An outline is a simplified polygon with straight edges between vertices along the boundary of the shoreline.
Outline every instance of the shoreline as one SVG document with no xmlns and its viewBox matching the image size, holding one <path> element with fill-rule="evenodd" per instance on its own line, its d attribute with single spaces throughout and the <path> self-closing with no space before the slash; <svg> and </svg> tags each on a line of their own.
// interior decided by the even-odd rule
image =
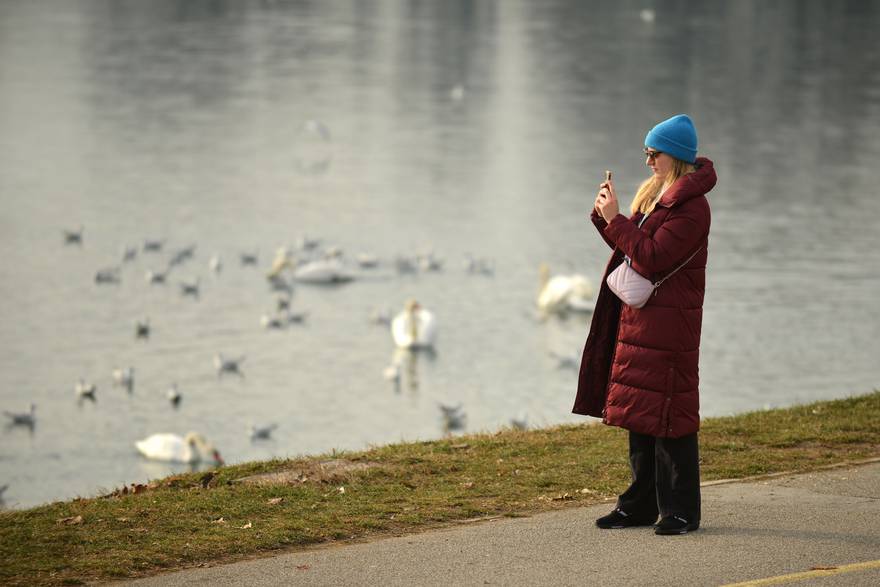
<svg viewBox="0 0 880 587">
<path fill-rule="evenodd" d="M 510 430 L 375 447 L 362 451 L 345 451 L 295 459 L 244 463 L 210 471 L 175 475 L 148 483 L 122 487 L 105 496 L 58 502 L 33 508 L 0 512 L 0 579 L 7 584 L 55 584 L 140 577 L 176 569 L 255 558 L 331 544 L 358 542 L 495 518 L 528 516 L 545 511 L 595 504 L 612 499 L 627 485 L 629 473 L 624 430 L 585 423 L 524 431 Z M 853 465 L 855 461 L 880 460 L 880 390 L 866 395 L 786 408 L 704 420 L 700 438 L 703 486 Z"/>
</svg>

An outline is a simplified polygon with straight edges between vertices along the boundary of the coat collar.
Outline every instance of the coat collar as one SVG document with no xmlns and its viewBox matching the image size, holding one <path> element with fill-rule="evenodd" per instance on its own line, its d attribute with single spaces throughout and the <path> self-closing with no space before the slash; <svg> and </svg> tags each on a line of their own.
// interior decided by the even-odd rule
<svg viewBox="0 0 880 587">
<path fill-rule="evenodd" d="M 695 197 L 705 195 L 715 186 L 717 179 L 712 160 L 704 157 L 698 157 L 695 162 L 696 171 L 680 178 L 669 188 L 668 188 L 656 205 L 669 208 L 679 205 Z"/>
</svg>

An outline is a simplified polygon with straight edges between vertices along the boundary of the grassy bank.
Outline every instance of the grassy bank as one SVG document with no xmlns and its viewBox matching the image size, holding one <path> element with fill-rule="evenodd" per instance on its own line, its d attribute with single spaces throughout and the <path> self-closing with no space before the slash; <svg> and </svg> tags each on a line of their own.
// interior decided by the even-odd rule
<svg viewBox="0 0 880 587">
<path fill-rule="evenodd" d="M 245 464 L 221 468 L 213 474 L 199 473 L 172 477 L 143 486 L 123 488 L 108 496 L 57 503 L 27 510 L 0 513 L 0 584 L 74 584 L 85 581 L 139 576 L 167 569 L 228 560 L 322 543 L 398 534 L 478 517 L 527 515 L 544 510 L 588 504 L 617 495 L 629 481 L 625 431 L 603 426 L 581 425 L 530 431 L 506 431 L 427 442 L 393 445 L 360 452 L 339 453 L 306 459 Z M 733 478 L 784 471 L 806 471 L 832 463 L 880 456 L 880 391 L 870 395 L 791 408 L 704 420 L 701 435 L 702 480 Z"/>
</svg>

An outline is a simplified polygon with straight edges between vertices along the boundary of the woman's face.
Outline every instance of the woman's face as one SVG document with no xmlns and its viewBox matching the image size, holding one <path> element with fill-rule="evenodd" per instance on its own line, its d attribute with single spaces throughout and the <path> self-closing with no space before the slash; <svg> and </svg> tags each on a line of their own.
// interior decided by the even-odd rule
<svg viewBox="0 0 880 587">
<path fill-rule="evenodd" d="M 668 176 L 673 164 L 673 158 L 667 154 L 651 148 L 645 148 L 646 164 L 653 172 L 658 179 L 663 180 Z"/>
</svg>

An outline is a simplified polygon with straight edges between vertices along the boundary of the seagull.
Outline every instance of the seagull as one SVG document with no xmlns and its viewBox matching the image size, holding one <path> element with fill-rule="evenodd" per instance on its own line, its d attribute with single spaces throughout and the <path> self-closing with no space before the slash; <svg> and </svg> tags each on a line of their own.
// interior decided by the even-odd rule
<svg viewBox="0 0 880 587">
<path fill-rule="evenodd" d="M 291 298 L 291 291 L 288 291 L 284 297 L 279 295 L 276 299 L 277 305 L 277 311 L 289 310 L 290 306 Z"/>
<path fill-rule="evenodd" d="M 33 428 L 35 424 L 35 414 L 36 406 L 32 402 L 29 406 L 29 411 L 17 413 L 11 412 L 4 410 L 4 414 L 10 419 L 10 426 L 25 426 Z"/>
<path fill-rule="evenodd" d="M 96 284 L 118 284 L 120 281 L 119 273 L 120 269 L 119 267 L 110 267 L 97 271 L 94 279 Z"/>
<path fill-rule="evenodd" d="M 154 239 L 144 239 L 142 250 L 145 252 L 156 252 L 161 251 L 164 243 L 164 239 L 160 240 Z"/>
<path fill-rule="evenodd" d="M 261 317 L 260 321 L 260 325 L 267 329 L 274 329 L 278 330 L 282 329 L 288 325 L 288 321 L 278 316 L 272 317 L 264 313 Z"/>
<path fill-rule="evenodd" d="M 122 261 L 123 263 L 127 262 L 132 261 L 136 258 L 138 250 L 136 246 L 125 246 L 123 249 Z"/>
<path fill-rule="evenodd" d="M 444 429 L 448 431 L 457 430 L 464 428 L 466 416 L 462 409 L 463 407 L 461 403 L 455 406 L 444 404 L 438 402 L 444 424 Z"/>
<path fill-rule="evenodd" d="M 182 398 L 182 394 L 178 391 L 177 384 L 173 383 L 166 393 L 166 396 L 174 408 L 178 408 Z"/>
<path fill-rule="evenodd" d="M 527 416 L 523 415 L 518 418 L 510 418 L 510 424 L 513 429 L 520 430 L 527 430 L 528 426 L 527 421 Z"/>
<path fill-rule="evenodd" d="M 145 278 L 148 283 L 153 284 L 162 284 L 166 283 L 166 279 L 171 270 L 170 266 L 163 272 L 148 270 L 145 274 Z"/>
<path fill-rule="evenodd" d="M 306 236 L 303 236 L 298 239 L 297 244 L 297 248 L 302 251 L 309 251 L 315 249 L 320 245 L 321 241 L 320 239 L 310 238 Z"/>
<path fill-rule="evenodd" d="M 441 271 L 443 266 L 443 261 L 434 256 L 434 252 L 428 252 L 428 253 L 417 255 L 416 261 L 419 268 L 424 271 Z"/>
<path fill-rule="evenodd" d="M 79 399 L 88 399 L 92 401 L 96 401 L 96 385 L 93 383 L 86 383 L 81 377 L 75 386 L 75 393 Z"/>
<path fill-rule="evenodd" d="M 219 273 L 222 269 L 222 261 L 219 255 L 214 254 L 209 261 L 209 269 L 215 273 Z"/>
<path fill-rule="evenodd" d="M 273 431 L 277 428 L 277 424 L 274 423 L 263 426 L 250 425 L 250 436 L 251 440 L 270 439 Z"/>
<path fill-rule="evenodd" d="M 82 237 L 84 228 L 81 224 L 77 230 L 72 230 L 64 229 L 63 232 L 65 244 L 82 244 Z"/>
<path fill-rule="evenodd" d="M 150 332 L 151 331 L 149 318 L 146 318 L 142 321 L 135 321 L 135 334 L 136 338 L 149 338 Z"/>
<path fill-rule="evenodd" d="M 300 324 L 304 323 L 308 316 L 308 312 L 290 312 L 289 309 L 286 313 L 287 321 L 288 324 L 295 323 Z"/>
<path fill-rule="evenodd" d="M 130 366 L 123 369 L 121 368 L 117 368 L 113 370 L 112 374 L 114 385 L 125 387 L 130 394 L 133 390 L 134 384 L 134 368 Z"/>
<path fill-rule="evenodd" d="M 194 282 L 179 282 L 182 296 L 191 296 L 198 299 L 200 291 L 199 288 L 199 283 L 200 281 L 197 277 Z"/>
<path fill-rule="evenodd" d="M 463 266 L 466 272 L 470 274 L 480 274 L 488 276 L 494 275 L 494 261 L 481 258 L 475 258 L 471 255 L 467 254 L 464 259 Z"/>
<path fill-rule="evenodd" d="M 269 282 L 271 291 L 285 293 L 289 296 L 293 293 L 293 285 L 278 274 L 267 278 Z"/>
<path fill-rule="evenodd" d="M 189 259 L 193 257 L 196 248 L 196 244 L 192 244 L 175 252 L 169 262 L 169 266 L 173 266 L 178 265 Z"/>
<path fill-rule="evenodd" d="M 214 357 L 214 365 L 217 370 L 219 378 L 225 372 L 237 374 L 242 377 L 244 376 L 240 369 L 240 363 L 245 360 L 245 356 L 242 356 L 236 359 L 225 359 L 221 353 L 217 353 Z"/>
<path fill-rule="evenodd" d="M 240 261 L 242 266 L 249 265 L 257 265 L 258 261 L 258 253 L 240 253 Z"/>
</svg>

